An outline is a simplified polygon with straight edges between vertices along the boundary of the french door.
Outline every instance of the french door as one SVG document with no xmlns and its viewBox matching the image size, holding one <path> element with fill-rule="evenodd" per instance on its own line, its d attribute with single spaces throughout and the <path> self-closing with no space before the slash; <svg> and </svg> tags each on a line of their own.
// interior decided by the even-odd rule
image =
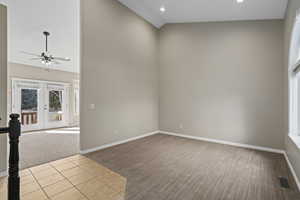
<svg viewBox="0 0 300 200">
<path fill-rule="evenodd" d="M 41 112 L 42 114 L 42 106 L 41 97 L 42 93 L 40 85 L 38 84 L 27 82 L 23 82 L 25 83 L 19 83 L 15 89 L 15 91 L 13 95 L 14 102 L 13 107 L 14 108 L 13 113 L 19 113 L 21 117 L 22 130 L 24 131 L 40 129 L 43 128 L 42 117 Z"/>
<path fill-rule="evenodd" d="M 66 96 L 67 91 L 66 87 L 64 85 L 60 85 L 48 84 L 46 89 L 44 109 L 45 125 L 46 128 L 51 128 L 67 126 L 66 125 L 68 113 L 67 110 L 67 94 Z"/>
<path fill-rule="evenodd" d="M 12 104 L 12 111 L 15 113 L 19 113 L 21 117 L 22 130 L 26 131 L 44 129 L 62 127 L 67 126 L 68 122 L 68 117 L 69 113 L 68 108 L 68 96 L 69 88 L 68 84 L 60 83 L 56 83 L 43 81 L 25 80 L 21 80 L 13 79 Z"/>
</svg>

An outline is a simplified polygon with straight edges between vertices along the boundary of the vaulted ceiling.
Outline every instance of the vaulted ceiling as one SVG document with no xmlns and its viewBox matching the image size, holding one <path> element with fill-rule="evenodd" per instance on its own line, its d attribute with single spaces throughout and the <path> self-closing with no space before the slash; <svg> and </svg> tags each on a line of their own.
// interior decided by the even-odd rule
<svg viewBox="0 0 300 200">
<path fill-rule="evenodd" d="M 119 0 L 120 2 L 128 7 L 154 25 L 159 28 L 160 27 L 167 23 L 201 22 L 214 21 L 223 21 L 246 20 L 278 19 L 284 18 L 288 0 L 246 0 L 242 3 L 237 3 L 237 0 Z M 167 10 L 162 13 L 160 10 L 161 5 Z"/>
<path fill-rule="evenodd" d="M 55 69 L 72 72 L 79 72 L 79 24 L 80 20 L 79 9 L 79 0 L 0 0 L 0 2 L 8 6 L 8 58 L 9 62 L 25 64 L 40 67 L 44 67 L 46 66 L 39 61 L 35 60 L 30 60 L 31 56 L 20 53 L 23 51 L 39 54 L 45 50 L 45 39 L 43 35 L 43 31 L 49 31 L 51 34 L 49 38 L 49 52 L 55 56 L 66 57 L 72 58 L 70 62 L 60 62 L 63 64 L 50 66 Z"/>
<path fill-rule="evenodd" d="M 44 39 L 42 32 L 46 30 L 51 32 L 49 48 L 51 53 L 57 56 L 68 57 L 73 61 L 59 65 L 54 65 L 53 68 L 72 72 L 79 72 L 79 16 L 79 0 L 0 0 L 0 3 L 8 4 L 9 14 L 9 61 L 41 67 L 46 67 L 38 61 L 30 60 L 30 56 L 20 53 L 20 51 L 26 51 L 36 53 L 41 53 L 44 49 Z M 167 23 L 199 22 L 216 21 L 248 20 L 271 19 L 280 19 L 284 18 L 288 0 L 246 0 L 242 3 L 237 3 L 237 0 L 117 0 L 144 18 L 155 26 L 159 28 Z M 164 13 L 159 10 L 162 6 L 166 9 Z"/>
</svg>

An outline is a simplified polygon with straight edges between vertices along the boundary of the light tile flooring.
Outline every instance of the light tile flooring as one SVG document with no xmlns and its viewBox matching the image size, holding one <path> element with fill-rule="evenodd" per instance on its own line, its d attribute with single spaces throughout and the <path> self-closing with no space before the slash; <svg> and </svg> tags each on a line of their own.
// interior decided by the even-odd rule
<svg viewBox="0 0 300 200">
<path fill-rule="evenodd" d="M 91 160 L 84 156 L 78 155 L 73 156 L 24 170 L 20 172 L 21 182 L 21 200 L 125 200 L 126 179 L 118 174 Z M 0 181 L 0 200 L 7 200 L 7 178 L 2 178 Z"/>
</svg>

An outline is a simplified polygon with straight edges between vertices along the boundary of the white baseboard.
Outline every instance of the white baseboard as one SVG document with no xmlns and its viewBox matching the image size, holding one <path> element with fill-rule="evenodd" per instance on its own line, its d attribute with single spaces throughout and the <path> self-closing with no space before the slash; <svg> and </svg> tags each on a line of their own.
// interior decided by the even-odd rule
<svg viewBox="0 0 300 200">
<path fill-rule="evenodd" d="M 136 140 L 153 135 L 160 133 L 163 134 L 180 137 L 191 139 L 198 140 L 215 143 L 222 144 L 239 147 L 250 149 L 263 151 L 275 153 L 283 154 L 286 160 L 291 171 L 298 188 L 300 191 L 300 182 L 290 161 L 285 151 L 284 150 L 265 147 L 258 146 L 239 143 L 230 142 L 222 140 L 211 139 L 209 138 L 199 137 L 170 132 L 164 131 L 155 131 L 150 133 L 149 133 L 139 136 L 131 138 L 117 142 L 112 143 L 89 149 L 80 151 L 81 154 L 85 154 L 93 152 L 111 147 L 121 144 Z M 0 177 L 2 176 L 6 176 L 8 172 L 0 172 Z"/>
<path fill-rule="evenodd" d="M 286 152 L 285 151 L 284 156 L 285 158 L 291 171 L 295 181 L 297 185 L 299 192 L 300 190 L 300 183 L 299 178 L 298 178 L 296 173 L 290 161 Z"/>
<path fill-rule="evenodd" d="M 160 133 L 158 132 L 160 131 L 156 131 L 149 133 L 145 134 L 135 137 L 120 141 L 108 144 L 103 145 L 93 148 L 85 150 L 80 151 L 81 154 L 85 154 L 97 151 L 111 147 L 122 144 L 136 140 L 146 137 Z"/>
<path fill-rule="evenodd" d="M 0 174 L 0 178 L 3 177 L 7 176 L 8 175 L 7 171 L 1 171 Z"/>
<path fill-rule="evenodd" d="M 187 135 L 176 133 L 164 131 L 155 131 L 150 133 L 144 134 L 140 136 L 135 137 L 120 141 L 108 144 L 103 145 L 93 148 L 85 150 L 81 150 L 80 152 L 81 154 L 85 154 L 89 153 L 108 148 L 114 146 L 143 138 L 149 136 L 154 135 L 159 133 L 169 135 L 181 137 L 191 139 L 204 141 L 209 142 L 222 144 L 239 147 L 257 150 L 270 152 L 274 153 L 285 154 L 285 150 L 271 148 L 258 146 L 245 144 L 239 143 L 230 142 L 222 140 L 219 140 L 201 137 Z"/>
<path fill-rule="evenodd" d="M 285 151 L 280 149 L 276 149 L 265 147 L 258 146 L 245 144 L 240 143 L 228 142 L 228 141 L 212 139 L 208 138 L 193 136 L 176 133 L 169 132 L 165 131 L 160 131 L 159 133 L 175 136 L 191 139 L 204 141 L 209 142 L 222 144 L 239 147 L 250 149 L 258 150 L 263 151 L 271 152 L 275 153 L 284 154 L 285 152 Z"/>
<path fill-rule="evenodd" d="M 251 149 L 270 152 L 276 153 L 283 154 L 285 158 L 290 170 L 297 185 L 299 192 L 300 190 L 300 182 L 294 169 L 288 157 L 287 153 L 283 150 L 270 148 L 251 145 L 246 144 L 236 143 L 220 140 L 211 139 L 207 138 L 192 136 L 175 133 L 163 131 L 160 131 L 160 133 L 168 135 L 176 136 L 185 138 L 198 140 L 205 141 L 209 142 L 222 144 L 234 146 Z"/>
</svg>

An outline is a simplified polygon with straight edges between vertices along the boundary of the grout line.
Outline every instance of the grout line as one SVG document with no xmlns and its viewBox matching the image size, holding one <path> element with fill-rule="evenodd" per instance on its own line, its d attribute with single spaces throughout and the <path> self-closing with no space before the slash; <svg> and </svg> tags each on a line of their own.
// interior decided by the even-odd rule
<svg viewBox="0 0 300 200">
<path fill-rule="evenodd" d="M 92 175 L 92 178 L 80 184 L 83 184 L 88 182 L 91 180 L 101 178 L 105 178 L 104 176 L 98 175 L 93 177 L 93 174 L 87 171 L 83 168 L 82 169 L 82 165 L 76 163 L 76 162 L 72 160 L 68 160 L 64 163 L 63 161 L 63 164 L 67 163 L 71 163 L 75 165 L 76 166 L 60 171 L 53 165 L 52 166 L 51 162 L 44 164 L 45 165 L 50 167 L 53 169 L 65 179 L 63 179 L 58 181 L 54 183 L 48 185 L 44 187 L 42 187 L 38 180 L 39 180 L 34 174 L 31 169 L 34 167 L 29 168 L 25 169 L 28 170 L 30 174 L 26 176 L 28 176 L 31 175 L 34 179 L 36 183 L 39 187 L 39 190 L 37 190 L 27 193 L 26 195 L 31 193 L 36 192 L 40 190 L 44 193 L 47 199 L 47 200 L 51 200 L 52 197 L 49 196 L 44 189 L 45 188 L 52 185 L 57 184 L 58 182 L 66 180 L 68 182 L 73 186 L 72 187 L 64 190 L 55 194 L 53 197 L 57 195 L 61 194 L 69 190 L 74 189 L 77 191 L 84 197 L 88 200 L 91 200 L 85 194 L 80 191 L 78 187 L 69 180 L 70 176 L 69 178 L 64 175 L 63 175 L 62 171 L 65 171 L 73 169 L 76 167 L 80 168 L 80 169 L 84 170 L 85 173 Z M 106 181 L 102 182 L 108 187 L 118 194 L 119 195 L 123 195 L 121 194 L 122 192 L 121 191 L 117 191 L 112 187 L 109 185 L 108 185 Z M 100 166 L 105 168 L 109 170 L 112 171 L 99 163 L 91 159 L 86 157 L 89 160 Z M 46 170 L 42 170 L 39 172 L 46 171 L 47 171 L 47 169 Z M 119 175 L 124 178 L 126 178 L 119 174 L 117 175 Z M 115 173 L 117 172 L 111 171 L 113 172 Z M 76 176 L 76 175 L 77 174 L 73 175 Z M 64 158 L 67 159 L 69 158 Z"/>
<path fill-rule="evenodd" d="M 48 197 L 48 195 L 43 188 L 56 184 L 61 181 L 62 181 L 64 180 L 60 180 L 54 183 L 48 185 L 44 187 L 43 187 L 39 184 L 38 180 L 34 175 L 32 171 L 30 169 L 32 168 L 28 168 L 28 169 L 32 175 L 35 179 L 37 183 L 40 187 L 44 193 L 45 193 L 49 200 L 51 199 L 49 195 Z M 47 165 L 54 169 L 56 171 L 69 182 L 71 182 L 64 176 L 62 175 L 64 174 L 59 173 L 61 172 L 57 170 L 54 166 L 49 163 L 53 162 L 55 161 L 50 161 L 52 162 L 49 162 L 42 165 Z M 67 189 L 61 192 L 60 192 L 56 194 L 61 194 L 61 193 L 70 189 L 71 188 Z M 44 170 L 42 171 L 46 171 L 48 170 Z M 71 185 L 73 186 L 72 182 Z"/>
<path fill-rule="evenodd" d="M 94 160 L 87 157 L 85 157 L 94 163 L 110 171 L 111 172 L 115 173 L 121 177 L 125 179 L 126 179 L 126 185 L 127 183 L 127 178 L 124 177 L 118 173 L 113 171 L 110 169 L 104 166 L 96 161 L 94 161 Z M 102 182 L 102 183 L 111 189 L 119 195 L 121 195 L 122 191 L 119 191 L 112 187 L 105 181 Z M 100 175 L 97 176 L 93 179 L 97 179 L 101 178 L 105 179 L 105 177 Z M 82 169 L 82 168 L 79 164 L 78 167 Z M 85 173 L 89 173 L 89 174 L 91 173 L 87 172 Z M 91 175 L 93 175 L 92 173 Z"/>
<path fill-rule="evenodd" d="M 75 162 L 71 161 L 69 161 L 75 164 L 81 169 L 85 171 L 87 173 L 91 175 L 93 175 L 91 173 L 87 172 L 82 168 L 80 164 L 76 164 Z M 74 185 L 71 183 L 81 194 L 83 194 L 83 196 L 84 196 L 89 200 L 89 198 L 84 194 L 80 191 L 76 185 Z M 98 176 L 94 177 L 80 184 L 82 184 L 88 182 L 91 180 L 99 178 L 101 176 Z M 86 157 L 88 159 L 92 161 L 94 161 L 90 159 Z M 106 182 L 105 185 L 107 185 Z"/>
<path fill-rule="evenodd" d="M 89 198 L 79 190 L 76 186 L 77 185 L 75 185 L 65 176 L 59 171 L 54 167 L 56 171 L 64 177 L 73 187 L 72 188 L 75 189 L 80 193 L 87 199 L 89 200 Z M 70 162 L 76 165 L 76 166 L 69 169 L 69 170 L 74 168 L 78 166 L 78 167 L 80 166 L 75 163 L 71 161 L 67 161 Z M 68 189 L 67 189 L 59 193 L 56 194 L 60 194 L 68 190 L 70 190 L 70 188 Z M 64 171 L 63 169 L 62 171 Z"/>
<path fill-rule="evenodd" d="M 118 191 L 114 189 L 114 188 L 109 185 L 104 181 L 103 183 L 108 187 L 114 191 L 115 192 L 117 193 L 115 194 L 121 195 L 121 191 Z M 97 176 L 96 176 L 80 184 L 82 184 L 88 182 L 91 180 L 96 179 L 103 177 L 104 178 L 103 176 L 99 175 Z M 94 163 L 109 170 L 110 172 L 111 170 L 105 167 L 99 163 L 94 161 L 94 159 L 93 161 L 92 159 L 85 157 L 89 160 L 93 162 L 96 162 Z M 72 161 L 69 161 L 75 164 L 81 169 L 85 171 L 87 173 L 91 175 L 94 175 L 92 174 L 91 173 L 86 171 L 82 168 L 80 164 L 77 164 Z M 88 199 L 90 199 L 80 191 L 76 185 L 74 185 L 71 183 L 74 187 Z M 119 174 L 118 174 L 118 175 L 122 176 Z M 67 176 L 66 179 L 68 179 Z M 65 177 L 64 174 L 63 176 Z M 115 171 L 114 173 L 116 173 Z M 124 176 L 123 178 L 125 178 Z"/>
<path fill-rule="evenodd" d="M 39 186 L 40 188 L 43 192 L 47 198 L 49 200 L 50 200 L 50 198 L 44 190 L 43 188 L 38 181 L 38 180 L 30 169 L 31 168 L 28 169 L 34 178 L 36 182 Z M 34 190 L 34 192 L 35 192 L 35 191 Z M 32 192 L 31 191 L 31 193 L 32 193 Z"/>
</svg>

